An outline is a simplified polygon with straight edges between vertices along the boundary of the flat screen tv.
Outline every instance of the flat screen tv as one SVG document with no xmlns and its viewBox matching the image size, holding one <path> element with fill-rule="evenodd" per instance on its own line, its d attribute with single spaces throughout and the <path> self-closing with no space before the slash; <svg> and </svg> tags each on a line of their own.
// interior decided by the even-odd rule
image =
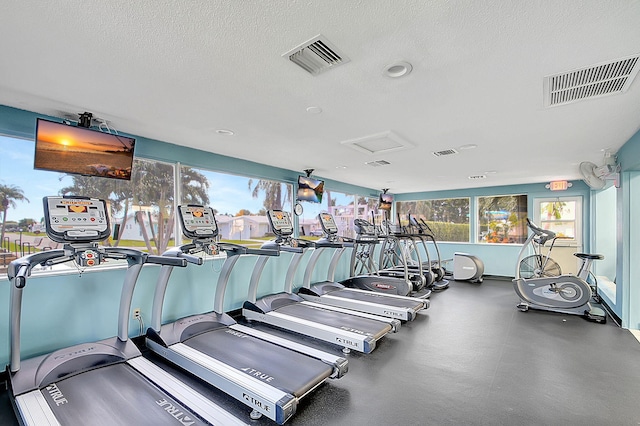
<svg viewBox="0 0 640 426">
<path fill-rule="evenodd" d="M 303 176 L 299 176 L 298 179 L 297 200 L 302 201 L 306 201 L 314 203 L 321 203 L 323 195 L 324 189 L 324 181 Z"/>
<path fill-rule="evenodd" d="M 393 199 L 393 195 L 389 194 L 380 194 L 379 203 L 379 209 L 390 211 L 392 207 Z"/>
<path fill-rule="evenodd" d="M 37 119 L 36 127 L 34 169 L 53 171 L 62 173 L 130 180 L 134 154 L 135 139 L 128 137 L 41 119 Z"/>
</svg>

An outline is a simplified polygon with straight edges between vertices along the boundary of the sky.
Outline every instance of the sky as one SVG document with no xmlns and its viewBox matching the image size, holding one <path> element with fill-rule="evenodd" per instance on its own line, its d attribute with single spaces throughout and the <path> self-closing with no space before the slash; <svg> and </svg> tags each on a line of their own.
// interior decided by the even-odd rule
<svg viewBox="0 0 640 426">
<path fill-rule="evenodd" d="M 45 195 L 58 195 L 58 189 L 71 183 L 71 179 L 67 177 L 59 178 L 65 175 L 53 172 L 33 170 L 34 145 L 33 141 L 0 136 L 0 183 L 9 186 L 14 185 L 21 189 L 29 202 L 16 202 L 16 209 L 10 208 L 7 213 L 7 220 L 17 221 L 24 218 L 31 218 L 39 221 L 43 216 L 43 207 L 42 200 Z"/>
<path fill-rule="evenodd" d="M 0 136 L 0 184 L 7 185 L 14 185 L 21 189 L 30 202 L 16 202 L 17 206 L 8 210 L 7 221 L 14 221 L 29 218 L 39 221 L 43 216 L 42 198 L 46 196 L 57 195 L 60 188 L 72 184 L 72 180 L 70 176 L 55 172 L 33 170 L 34 141 Z M 251 197 L 251 191 L 248 186 L 249 178 L 203 170 L 198 170 L 208 178 L 210 184 L 209 191 L 210 206 L 221 214 L 229 214 L 234 215 L 241 209 L 247 209 L 254 214 L 263 208 L 261 197 L 255 198 Z M 323 204 L 318 204 L 306 202 L 302 203 L 304 211 L 301 219 L 313 219 L 320 211 L 327 210 L 326 197 Z M 332 193 L 338 205 L 347 204 L 353 201 L 353 197 L 347 197 Z M 286 203 L 284 209 L 291 211 L 291 203 Z"/>
</svg>

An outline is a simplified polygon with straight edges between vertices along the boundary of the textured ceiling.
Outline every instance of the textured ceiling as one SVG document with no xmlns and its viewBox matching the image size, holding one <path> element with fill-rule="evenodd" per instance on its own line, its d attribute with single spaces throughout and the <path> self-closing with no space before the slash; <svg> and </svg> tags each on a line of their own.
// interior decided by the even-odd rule
<svg viewBox="0 0 640 426">
<path fill-rule="evenodd" d="M 0 3 L 0 103 L 58 117 L 89 110 L 120 131 L 293 170 L 315 169 L 314 175 L 373 188 L 387 188 L 396 193 L 537 182 L 579 178 L 578 163 L 586 160 L 602 164 L 603 149 L 618 150 L 640 127 L 640 82 L 635 81 L 625 93 L 549 108 L 544 108 L 543 77 L 640 53 L 640 0 L 560 0 L 521 2 L 487 1 L 314 0 L 292 1 L 138 0 L 134 1 L 12 0 Z M 281 55 L 321 33 L 351 60 L 347 63 L 313 77 Z M 377 154 L 364 153 L 343 142 L 391 132 L 411 145 L 405 149 Z M 383 75 L 384 67 L 400 59 L 412 63 L 412 73 L 396 80 Z M 431 152 L 454 148 L 459 154 L 436 158 Z M 386 159 L 390 164 L 374 168 L 364 163 Z M 322 108 L 320 115 L 306 112 L 310 106 Z M 487 179 L 471 181 L 467 176 L 484 174 Z M 234 136 L 217 134 L 218 129 L 233 130 Z M 476 149 L 459 149 L 472 143 Z"/>
</svg>

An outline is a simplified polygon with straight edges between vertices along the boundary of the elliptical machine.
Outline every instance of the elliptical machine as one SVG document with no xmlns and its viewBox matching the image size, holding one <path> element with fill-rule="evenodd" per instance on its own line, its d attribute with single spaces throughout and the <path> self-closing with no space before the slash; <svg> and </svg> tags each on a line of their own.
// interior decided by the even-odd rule
<svg viewBox="0 0 640 426">
<path fill-rule="evenodd" d="M 566 274 L 555 276 L 550 273 L 548 265 L 556 264 L 550 257 L 550 252 L 557 237 L 554 232 L 542 229 L 534 224 L 527 217 L 527 225 L 532 231 L 519 252 L 515 278 L 513 282 L 514 288 L 521 301 L 516 307 L 524 312 L 530 309 L 543 310 L 583 316 L 587 320 L 599 323 L 606 323 L 606 314 L 603 309 L 591 306 L 592 288 L 582 277 Z M 583 260 L 583 266 L 581 270 L 581 276 L 588 277 L 590 262 L 602 256 L 578 253 L 575 255 Z M 535 255 L 523 257 L 530 243 L 534 247 Z M 551 241 L 551 248 L 544 255 L 540 249 L 545 245 L 547 241 Z M 537 266 L 534 268 L 528 267 L 533 260 Z"/>
</svg>

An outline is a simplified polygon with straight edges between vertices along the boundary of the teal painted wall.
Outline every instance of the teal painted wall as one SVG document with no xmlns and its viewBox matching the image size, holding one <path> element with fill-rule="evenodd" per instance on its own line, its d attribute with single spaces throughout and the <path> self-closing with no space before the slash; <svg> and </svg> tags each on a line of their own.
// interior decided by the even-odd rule
<svg viewBox="0 0 640 426">
<path fill-rule="evenodd" d="M 617 153 L 617 158 L 623 172 L 628 171 L 635 171 L 640 170 L 640 129 L 627 141 Z"/>
<path fill-rule="evenodd" d="M 425 192 L 398 194 L 394 195 L 395 201 L 408 201 L 426 199 L 438 199 L 470 197 L 470 210 L 471 240 L 475 239 L 477 228 L 476 206 L 475 197 L 486 196 L 513 195 L 527 194 L 528 198 L 528 210 L 532 215 L 535 200 L 541 198 L 560 197 L 583 197 L 583 232 L 584 250 L 589 251 L 589 243 L 590 231 L 588 226 L 590 218 L 589 210 L 591 191 L 589 187 L 581 181 L 571 181 L 572 185 L 568 190 L 560 192 L 553 192 L 545 188 L 546 183 L 487 187 L 458 190 Z M 462 252 L 474 255 L 483 261 L 485 268 L 485 274 L 498 276 L 513 277 L 515 273 L 518 254 L 521 248 L 520 244 L 494 244 L 470 242 L 466 243 L 450 243 L 444 242 L 439 244 L 442 259 L 452 259 L 455 252 Z"/>
<path fill-rule="evenodd" d="M 640 254 L 640 225 L 637 218 L 640 206 L 640 131 L 637 131 L 622 147 L 616 154 L 621 167 L 620 184 L 616 192 L 616 290 L 616 302 L 615 311 L 621 318 L 623 328 L 640 329 L 640 266 L 638 262 Z"/>
<path fill-rule="evenodd" d="M 25 293 L 23 317 L 23 356 L 31 356 L 85 341 L 92 341 L 115 335 L 116 330 L 119 296 L 124 269 L 86 271 L 80 278 L 77 272 L 59 275 L 35 276 L 30 279 Z M 186 165 L 231 173 L 240 170 L 246 176 L 294 182 L 300 172 L 277 168 L 182 147 L 169 143 L 133 136 L 137 138 L 136 155 L 163 161 L 178 161 Z M 215 285 L 221 266 L 221 259 L 210 259 L 201 267 L 192 266 L 174 271 L 167 292 L 164 317 L 166 321 L 212 309 Z M 467 252 L 480 257 L 485 264 L 485 272 L 492 275 L 513 276 L 519 246 L 469 243 L 441 243 L 440 248 L 443 259 L 452 258 L 455 251 Z M 554 194 L 544 188 L 545 183 L 507 186 L 450 191 L 426 192 L 394 195 L 397 201 L 425 199 L 517 194 L 527 194 L 529 198 L 529 210 L 532 211 L 534 198 L 548 198 Z M 634 315 L 626 322 L 637 329 L 640 322 L 640 286 L 629 287 L 629 282 L 640 277 L 639 265 L 631 265 L 631 255 L 639 256 L 637 243 L 632 249 L 628 241 L 619 254 L 618 271 L 624 271 L 625 291 L 620 293 L 623 300 L 625 316 Z M 33 138 L 36 114 L 0 105 L 0 133 L 23 138 Z M 237 264 L 226 293 L 225 310 L 238 309 L 245 298 L 255 258 L 248 256 Z M 135 292 L 132 307 L 140 307 L 145 326 L 149 324 L 153 291 L 159 267 L 145 265 Z M 281 258 L 269 260 L 260 284 L 260 295 L 281 291 L 289 257 L 283 254 Z M 580 181 L 574 181 L 572 187 L 561 196 L 583 196 L 584 206 L 583 210 L 585 251 L 589 249 L 590 233 L 589 219 L 591 190 Z M 623 147 L 619 154 L 625 171 L 640 167 L 640 132 Z M 327 187 L 340 192 L 377 196 L 378 190 L 345 184 L 325 178 Z M 8 342 L 8 303 L 4 303 L 0 310 L 0 341 Z M 625 212 L 637 211 L 639 197 L 627 195 L 619 198 Z M 328 264 L 330 255 L 324 255 L 314 274 L 314 280 L 324 279 L 323 270 Z M 342 258 L 336 279 L 347 277 L 349 255 L 348 251 Z M 0 278 L 0 300 L 9 301 L 9 281 Z M 8 347 L 3 344 L 0 348 L 0 364 L 8 363 Z M 621 228 L 623 233 L 632 230 L 637 241 L 639 225 L 634 221 L 634 229 L 628 224 Z M 304 260 L 296 275 L 296 286 L 301 284 L 305 265 Z M 130 320 L 130 336 L 138 335 L 138 322 Z M 475 226 L 472 222 L 472 231 L 475 236 Z M 472 197 L 472 212 L 475 205 Z"/>
</svg>

